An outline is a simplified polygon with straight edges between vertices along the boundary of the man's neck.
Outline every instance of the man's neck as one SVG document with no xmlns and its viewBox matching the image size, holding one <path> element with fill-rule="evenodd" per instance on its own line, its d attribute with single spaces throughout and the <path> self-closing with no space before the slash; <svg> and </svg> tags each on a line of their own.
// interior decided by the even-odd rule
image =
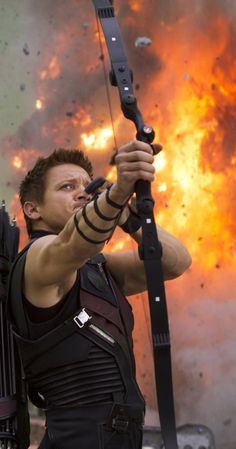
<svg viewBox="0 0 236 449">
<path fill-rule="evenodd" d="M 31 232 L 30 239 L 32 239 L 42 237 L 48 235 L 52 235 L 52 234 L 56 235 L 57 233 L 52 231 L 41 229 L 36 229 Z"/>
</svg>

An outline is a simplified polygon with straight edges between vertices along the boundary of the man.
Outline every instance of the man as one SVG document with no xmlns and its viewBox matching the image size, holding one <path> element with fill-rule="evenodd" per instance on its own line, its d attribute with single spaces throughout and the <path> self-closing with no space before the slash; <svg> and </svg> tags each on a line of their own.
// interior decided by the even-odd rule
<svg viewBox="0 0 236 449">
<path fill-rule="evenodd" d="M 140 449 L 142 445 L 142 424 L 144 409 L 144 401 L 135 379 L 135 367 L 132 346 L 133 317 L 130 306 L 124 295 L 130 295 L 147 290 L 143 263 L 139 258 L 137 249 L 118 253 L 113 252 L 101 254 L 106 242 L 111 236 L 117 223 L 131 230 L 133 238 L 139 243 L 142 231 L 132 224 L 132 215 L 127 204 L 134 191 L 135 182 L 140 179 L 153 182 L 154 172 L 152 148 L 146 143 L 134 141 L 120 148 L 116 157 L 117 180 L 94 199 L 85 190 L 92 178 L 92 166 L 82 152 L 74 150 L 57 150 L 45 159 L 40 159 L 22 182 L 20 190 L 20 197 L 31 241 L 18 258 L 12 273 L 9 304 L 32 400 L 46 409 L 46 433 L 39 449 Z M 191 259 L 185 247 L 158 225 L 158 233 L 162 248 L 162 263 L 165 280 L 172 279 L 182 274 L 190 265 Z"/>
</svg>

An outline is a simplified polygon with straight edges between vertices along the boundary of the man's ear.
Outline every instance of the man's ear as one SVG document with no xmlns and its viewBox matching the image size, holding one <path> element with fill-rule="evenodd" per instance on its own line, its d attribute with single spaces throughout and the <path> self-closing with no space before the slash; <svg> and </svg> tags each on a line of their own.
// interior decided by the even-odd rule
<svg viewBox="0 0 236 449">
<path fill-rule="evenodd" d="M 31 219 L 35 220 L 36 219 L 40 218 L 39 206 L 38 205 L 33 203 L 34 202 L 26 201 L 23 206 L 23 210 L 25 214 L 26 215 Z"/>
</svg>

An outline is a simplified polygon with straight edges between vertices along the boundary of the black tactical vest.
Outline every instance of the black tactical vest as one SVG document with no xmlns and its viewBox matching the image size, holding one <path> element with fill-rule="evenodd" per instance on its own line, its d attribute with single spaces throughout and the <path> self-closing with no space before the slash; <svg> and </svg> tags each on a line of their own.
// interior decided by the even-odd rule
<svg viewBox="0 0 236 449">
<path fill-rule="evenodd" d="M 107 271 L 104 257 L 101 253 L 88 261 L 78 272 L 76 282 L 67 296 L 59 313 L 51 320 L 41 323 L 31 323 L 25 311 L 21 288 L 28 245 L 19 255 L 12 269 L 9 290 L 9 308 L 11 320 L 14 326 L 16 339 L 20 352 L 31 398 L 36 405 L 51 410 L 60 408 L 112 402 L 137 405 L 139 409 L 144 409 L 144 401 L 135 379 L 135 366 L 132 343 L 133 316 L 131 307 L 111 276 Z"/>
</svg>

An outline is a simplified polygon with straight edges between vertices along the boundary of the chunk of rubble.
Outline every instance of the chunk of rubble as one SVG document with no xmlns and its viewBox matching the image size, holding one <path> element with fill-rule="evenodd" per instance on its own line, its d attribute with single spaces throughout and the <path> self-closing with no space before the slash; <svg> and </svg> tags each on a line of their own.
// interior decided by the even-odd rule
<svg viewBox="0 0 236 449">
<path fill-rule="evenodd" d="M 142 36 L 144 37 L 137 37 L 135 41 L 135 47 L 143 47 L 150 46 L 152 42 L 152 40 L 148 37 Z"/>
</svg>

